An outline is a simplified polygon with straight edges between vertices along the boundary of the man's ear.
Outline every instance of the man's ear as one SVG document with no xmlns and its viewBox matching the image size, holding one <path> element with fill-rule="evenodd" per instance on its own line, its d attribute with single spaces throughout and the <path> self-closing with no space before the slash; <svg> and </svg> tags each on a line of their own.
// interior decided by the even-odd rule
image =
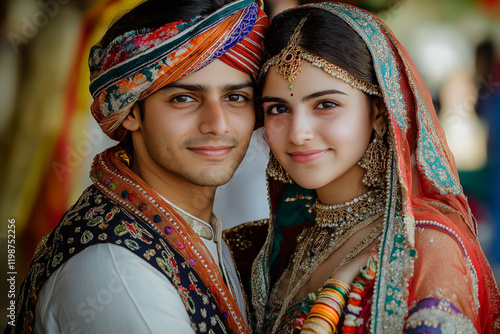
<svg viewBox="0 0 500 334">
<path fill-rule="evenodd" d="M 371 103 L 372 107 L 373 123 L 373 128 L 375 129 L 382 123 L 386 120 L 387 120 L 388 113 L 383 99 L 381 98 L 375 98 L 377 99 L 373 99 Z"/>
<path fill-rule="evenodd" d="M 123 121 L 122 123 L 124 128 L 132 132 L 136 131 L 140 128 L 141 122 L 140 109 L 138 104 L 136 102 L 129 113 Z"/>
</svg>

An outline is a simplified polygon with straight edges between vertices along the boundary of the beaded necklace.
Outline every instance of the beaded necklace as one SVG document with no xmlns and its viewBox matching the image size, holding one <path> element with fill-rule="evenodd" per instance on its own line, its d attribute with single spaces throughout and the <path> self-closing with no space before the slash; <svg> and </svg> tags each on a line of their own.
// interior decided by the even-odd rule
<svg viewBox="0 0 500 334">
<path fill-rule="evenodd" d="M 316 223 L 312 228 L 304 230 L 297 238 L 297 246 L 304 247 L 307 252 L 306 258 L 303 258 L 304 253 L 300 258 L 294 257 L 293 262 L 300 261 L 299 269 L 306 272 L 314 262 L 316 257 L 335 244 L 340 245 L 344 244 L 350 236 L 364 228 L 373 222 L 370 218 L 376 216 L 383 212 L 385 203 L 382 189 L 370 190 L 364 194 L 352 200 L 341 204 L 331 205 L 322 204 L 319 199 L 309 208 L 309 212 L 315 214 L 315 219 Z"/>
</svg>

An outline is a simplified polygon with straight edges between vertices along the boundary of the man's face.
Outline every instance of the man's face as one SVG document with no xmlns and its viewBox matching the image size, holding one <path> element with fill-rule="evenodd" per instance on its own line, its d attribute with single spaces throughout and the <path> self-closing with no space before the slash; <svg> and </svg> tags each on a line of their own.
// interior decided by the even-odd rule
<svg viewBox="0 0 500 334">
<path fill-rule="evenodd" d="M 253 84 L 249 75 L 231 67 L 218 59 L 209 65 L 195 73 L 168 85 L 146 98 L 144 106 L 145 111 L 144 118 L 139 116 L 138 106 L 134 106 L 132 120 L 130 115 L 123 125 L 132 131 L 132 138 L 140 174 L 149 174 L 168 183 L 185 181 L 197 186 L 218 186 L 227 183 L 242 160 L 248 147 L 255 121 L 253 101 Z"/>
</svg>

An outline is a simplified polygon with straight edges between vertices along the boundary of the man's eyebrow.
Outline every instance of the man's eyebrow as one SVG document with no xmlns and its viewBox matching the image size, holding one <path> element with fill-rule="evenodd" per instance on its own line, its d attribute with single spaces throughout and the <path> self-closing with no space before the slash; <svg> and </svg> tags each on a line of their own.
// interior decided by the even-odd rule
<svg viewBox="0 0 500 334">
<path fill-rule="evenodd" d="M 174 89 L 185 90 L 194 92 L 198 92 L 205 93 L 209 91 L 209 87 L 205 85 L 197 84 L 180 84 L 175 82 L 165 86 L 160 89 L 160 91 L 166 91 Z M 237 84 L 228 84 L 221 87 L 222 92 L 226 92 L 243 89 L 249 88 L 253 89 L 253 83 L 250 81 L 245 83 Z"/>
<path fill-rule="evenodd" d="M 247 82 L 239 84 L 229 84 L 222 87 L 222 91 L 225 92 L 233 91 L 238 90 L 249 88 L 253 90 L 254 86 L 254 84 L 250 81 L 248 82 Z"/>
<path fill-rule="evenodd" d="M 159 89 L 161 90 L 158 91 L 166 91 L 174 89 L 178 89 L 183 90 L 198 92 L 206 92 L 208 91 L 208 87 L 204 85 L 190 84 L 181 84 L 173 82 Z"/>
</svg>

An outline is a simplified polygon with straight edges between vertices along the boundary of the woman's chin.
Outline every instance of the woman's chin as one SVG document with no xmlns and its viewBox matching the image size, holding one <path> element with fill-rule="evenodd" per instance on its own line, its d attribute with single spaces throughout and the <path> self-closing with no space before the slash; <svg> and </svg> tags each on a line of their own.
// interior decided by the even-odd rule
<svg viewBox="0 0 500 334">
<path fill-rule="evenodd" d="M 330 182 L 326 182 L 326 180 L 315 180 L 310 178 L 299 177 L 295 178 L 292 176 L 293 181 L 303 188 L 308 189 L 317 189 L 322 187 L 329 183 Z"/>
</svg>

